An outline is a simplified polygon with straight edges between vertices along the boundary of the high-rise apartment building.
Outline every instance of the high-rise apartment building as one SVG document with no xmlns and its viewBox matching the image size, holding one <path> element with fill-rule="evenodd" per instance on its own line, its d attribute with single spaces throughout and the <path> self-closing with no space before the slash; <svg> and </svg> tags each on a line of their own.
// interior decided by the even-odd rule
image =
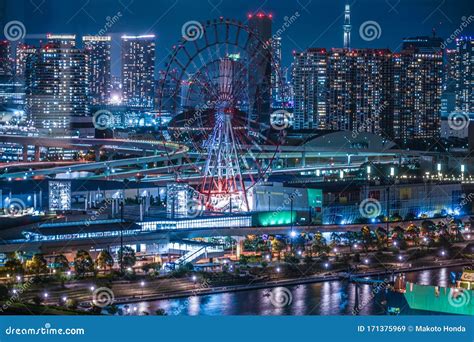
<svg viewBox="0 0 474 342">
<path fill-rule="evenodd" d="M 327 51 L 324 49 L 309 49 L 303 52 L 294 54 L 293 75 L 294 105 L 294 114 L 293 125 L 295 129 L 325 129 L 327 125 Z"/>
<path fill-rule="evenodd" d="M 88 80 L 90 102 L 94 105 L 103 105 L 110 102 L 111 86 L 111 36 L 84 36 L 82 39 L 86 61 Z"/>
<path fill-rule="evenodd" d="M 427 43 L 421 43 L 420 48 L 413 44 L 404 44 L 405 49 L 401 53 L 394 56 L 394 96 L 395 100 L 394 123 L 394 138 L 406 145 L 414 140 L 438 138 L 440 132 L 441 100 L 443 80 L 443 50 L 435 49 L 436 45 L 427 46 Z M 424 42 L 429 42 L 431 38 L 427 38 Z M 423 41 L 420 37 L 416 40 Z"/>
<path fill-rule="evenodd" d="M 130 107 L 149 108 L 153 108 L 154 104 L 155 66 L 155 35 L 127 36 L 122 36 L 122 93 L 123 103 Z"/>
<path fill-rule="evenodd" d="M 85 116 L 89 115 L 88 98 L 88 89 L 85 57 L 83 51 L 75 47 L 75 35 L 48 35 L 46 44 L 40 47 L 34 55 L 27 59 L 25 76 L 26 96 L 26 107 L 28 116 L 33 122 L 36 128 L 46 130 L 52 134 L 67 134 L 70 127 L 72 116 Z"/>
<path fill-rule="evenodd" d="M 264 127 L 268 127 L 270 122 L 271 100 L 271 90 L 272 84 L 271 80 L 272 74 L 272 53 L 271 49 L 272 27 L 272 16 L 261 12 L 254 15 L 249 15 L 248 21 L 248 25 L 258 36 L 260 41 L 251 41 L 249 45 L 249 54 L 248 66 L 249 78 L 249 95 L 250 119 Z"/>
<path fill-rule="evenodd" d="M 9 41 L 7 40 L 2 40 L 4 41 L 0 41 L 0 77 L 8 77 L 12 76 L 13 70 L 13 66 L 11 54 L 11 45 Z"/>
<path fill-rule="evenodd" d="M 474 39 L 471 37 L 461 37 L 456 40 L 456 68 L 455 79 L 456 109 L 468 113 L 474 112 L 474 79 L 473 75 L 474 71 L 473 69 L 474 61 Z"/>
</svg>

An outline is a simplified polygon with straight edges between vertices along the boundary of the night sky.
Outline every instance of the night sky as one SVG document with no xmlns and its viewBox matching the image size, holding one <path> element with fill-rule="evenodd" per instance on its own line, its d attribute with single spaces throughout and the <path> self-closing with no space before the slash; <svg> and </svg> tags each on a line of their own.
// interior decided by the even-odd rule
<svg viewBox="0 0 474 342">
<path fill-rule="evenodd" d="M 114 40 L 113 57 L 113 74 L 119 74 L 120 68 L 119 52 L 120 36 L 125 33 L 130 34 L 154 33 L 157 37 L 157 63 L 160 68 L 170 49 L 181 37 L 181 28 L 184 23 L 191 20 L 204 21 L 222 16 L 246 21 L 248 14 L 262 11 L 273 14 L 273 23 L 274 31 L 281 27 L 285 16 L 290 17 L 299 11 L 300 17 L 282 34 L 283 50 L 283 65 L 289 65 L 292 59 L 291 50 L 302 50 L 308 47 L 342 47 L 343 15 L 345 0 L 269 0 L 263 1 L 249 0 L 58 0 L 0 0 L 0 19 L 1 29 L 10 20 L 19 20 L 25 25 L 29 42 L 38 43 L 31 39 L 44 37 L 46 33 L 74 33 L 78 35 L 97 34 L 105 25 L 108 17 L 112 17 L 121 11 L 122 16 L 107 33 L 112 35 Z M 352 26 L 352 47 L 387 48 L 398 51 L 403 37 L 422 35 L 430 35 L 434 27 L 440 37 L 447 37 L 460 27 L 463 18 L 474 14 L 474 1 L 470 0 L 354 0 L 349 2 L 351 6 Z M 364 21 L 375 20 L 381 27 L 381 38 L 370 41 L 363 40 L 359 34 L 359 28 Z M 474 21 L 461 34 L 472 35 L 474 31 Z M 3 28 L 0 33 L 3 39 Z"/>
</svg>

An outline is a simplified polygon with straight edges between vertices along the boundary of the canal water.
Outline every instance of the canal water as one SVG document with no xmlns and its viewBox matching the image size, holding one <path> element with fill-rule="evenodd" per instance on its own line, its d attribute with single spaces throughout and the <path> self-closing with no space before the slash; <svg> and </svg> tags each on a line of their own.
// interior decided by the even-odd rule
<svg viewBox="0 0 474 342">
<path fill-rule="evenodd" d="M 401 314 L 436 314 L 425 311 L 418 311 L 410 310 L 402 296 L 395 297 L 391 296 L 388 302 L 384 285 L 375 285 L 359 284 L 358 296 L 356 296 L 356 285 L 345 281 L 330 281 L 326 282 L 256 290 L 251 290 L 165 300 L 142 302 L 119 306 L 124 309 L 124 314 L 138 314 L 146 312 L 152 315 L 159 309 L 164 310 L 167 315 L 354 315 L 387 315 L 387 306 L 399 306 L 402 310 Z M 462 268 L 443 268 L 406 273 L 406 280 L 420 284 L 429 285 L 447 286 L 451 284 L 451 272 L 462 272 Z M 358 310 L 355 304 L 358 300 Z"/>
</svg>

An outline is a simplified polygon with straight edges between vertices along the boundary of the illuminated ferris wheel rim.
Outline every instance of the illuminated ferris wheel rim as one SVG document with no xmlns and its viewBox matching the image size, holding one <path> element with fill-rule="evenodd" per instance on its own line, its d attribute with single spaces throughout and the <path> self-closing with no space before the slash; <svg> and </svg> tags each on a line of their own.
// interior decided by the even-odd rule
<svg viewBox="0 0 474 342">
<path fill-rule="evenodd" d="M 278 64 L 273 60 L 273 55 L 266 42 L 262 41 L 258 34 L 240 21 L 221 18 L 203 24 L 200 38 L 191 41 L 183 38 L 180 43 L 174 46 L 167 63 L 160 84 L 159 109 L 164 110 L 165 94 L 170 94 L 175 108 L 190 108 L 174 116 L 194 117 L 196 112 L 200 111 L 196 123 L 190 118 L 191 125 L 185 122 L 170 128 L 170 137 L 180 138 L 179 142 L 189 146 L 200 144 L 195 150 L 208 152 L 204 167 L 195 167 L 203 181 L 200 192 L 208 195 L 215 194 L 244 194 L 270 171 L 272 162 L 279 150 L 280 141 L 272 139 L 281 137 L 281 133 L 269 135 L 271 130 L 270 123 L 261 123 L 252 120 L 250 113 L 241 106 L 256 106 L 251 101 L 262 101 L 262 94 L 270 96 L 271 92 L 267 71 L 271 65 L 279 72 Z M 170 161 L 170 166 L 179 172 L 183 165 Z M 186 86 L 185 103 L 176 101 L 182 98 L 182 85 Z M 261 124 L 267 125 L 267 130 L 250 129 L 252 124 L 260 128 Z M 265 144 L 265 158 L 259 158 L 262 148 Z M 274 149 L 273 154 L 269 160 L 268 151 L 272 145 Z M 250 81 L 260 89 L 251 91 Z M 196 103 L 205 109 L 195 108 L 192 103 Z M 238 61 L 230 59 L 230 55 L 239 57 Z M 251 70 L 245 66 L 254 63 Z M 187 162 L 196 163 L 200 159 Z M 189 155 L 194 154 L 191 148 Z"/>
</svg>

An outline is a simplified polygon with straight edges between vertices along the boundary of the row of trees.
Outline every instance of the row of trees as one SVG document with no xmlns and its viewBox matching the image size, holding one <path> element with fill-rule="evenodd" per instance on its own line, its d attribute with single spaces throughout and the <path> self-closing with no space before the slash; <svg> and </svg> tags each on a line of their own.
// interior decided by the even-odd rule
<svg viewBox="0 0 474 342">
<path fill-rule="evenodd" d="M 432 221 L 426 220 L 419 225 L 411 224 L 405 230 L 400 226 L 395 226 L 388 231 L 381 226 L 372 231 L 368 226 L 363 226 L 360 231 L 356 232 L 349 231 L 344 233 L 332 233 L 328 242 L 321 232 L 317 232 L 313 234 L 308 234 L 304 233 L 292 238 L 281 236 L 276 236 L 264 239 L 260 236 L 250 236 L 245 240 L 244 245 L 245 249 L 250 251 L 278 253 L 279 257 L 282 252 L 288 252 L 293 253 L 295 250 L 304 251 L 306 255 L 317 256 L 328 253 L 334 248 L 338 246 L 347 246 L 351 253 L 355 245 L 360 246 L 366 253 L 371 249 L 381 250 L 390 247 L 390 242 L 398 248 L 405 249 L 410 245 L 415 246 L 436 244 L 448 247 L 452 242 L 462 241 L 463 238 L 461 233 L 462 223 L 455 220 L 448 222 L 440 222 L 436 224 Z"/>
<path fill-rule="evenodd" d="M 75 272 L 78 276 L 82 276 L 87 273 L 94 272 L 101 270 L 105 273 L 107 269 L 111 270 L 115 263 L 114 259 L 109 250 L 103 249 L 94 261 L 89 252 L 85 250 L 78 250 L 73 261 L 73 267 Z M 22 263 L 17 255 L 12 255 L 5 264 L 4 272 L 8 274 L 33 274 L 38 275 L 48 273 L 48 262 L 43 254 L 35 254 L 32 258 Z M 133 267 L 136 262 L 136 255 L 132 248 L 126 246 L 118 250 L 117 257 L 118 263 L 122 260 L 124 268 Z M 63 273 L 70 270 L 70 264 L 67 258 L 63 254 L 55 255 L 52 261 L 52 269 L 58 272 Z"/>
</svg>

